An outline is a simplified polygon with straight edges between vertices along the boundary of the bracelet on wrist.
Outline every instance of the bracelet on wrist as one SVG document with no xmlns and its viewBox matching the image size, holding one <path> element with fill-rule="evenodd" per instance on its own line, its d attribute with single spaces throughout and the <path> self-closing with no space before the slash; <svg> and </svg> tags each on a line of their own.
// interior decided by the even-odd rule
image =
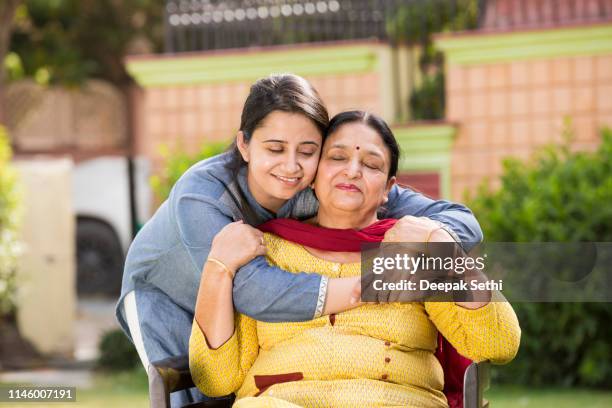
<svg viewBox="0 0 612 408">
<path fill-rule="evenodd" d="M 230 270 L 223 262 L 215 258 L 209 257 L 208 257 L 206 262 L 211 262 L 219 266 L 220 267 L 229 275 L 230 279 L 232 279 L 233 280 L 235 273 Z"/>
</svg>

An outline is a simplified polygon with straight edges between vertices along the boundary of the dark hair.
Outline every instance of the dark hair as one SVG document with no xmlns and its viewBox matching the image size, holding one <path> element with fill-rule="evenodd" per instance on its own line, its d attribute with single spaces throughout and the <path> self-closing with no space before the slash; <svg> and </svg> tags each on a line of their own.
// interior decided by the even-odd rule
<svg viewBox="0 0 612 408">
<path fill-rule="evenodd" d="M 388 179 L 396 176 L 399 164 L 400 152 L 399 146 L 396 139 L 391 130 L 385 121 L 377 115 L 364 111 L 355 110 L 343 112 L 336 115 L 331 119 L 328 127 L 326 137 L 332 134 L 342 126 L 351 123 L 362 123 L 368 126 L 377 132 L 389 150 L 391 161 L 388 175 Z"/>
<path fill-rule="evenodd" d="M 319 130 L 324 139 L 329 122 L 329 117 L 326 107 L 318 93 L 312 85 L 302 77 L 291 74 L 270 75 L 270 76 L 260 79 L 252 85 L 242 110 L 240 128 L 244 135 L 245 141 L 250 141 L 255 130 L 262 125 L 265 118 L 274 111 L 279 111 L 302 114 L 313 122 Z M 227 149 L 232 153 L 227 166 L 235 170 L 245 163 L 237 147 L 237 140 Z"/>
</svg>

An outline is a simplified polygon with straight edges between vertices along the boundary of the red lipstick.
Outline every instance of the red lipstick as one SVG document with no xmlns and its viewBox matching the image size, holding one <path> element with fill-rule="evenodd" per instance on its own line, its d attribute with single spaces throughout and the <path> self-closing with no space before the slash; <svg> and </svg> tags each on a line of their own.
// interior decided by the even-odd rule
<svg viewBox="0 0 612 408">
<path fill-rule="evenodd" d="M 353 192 L 361 192 L 361 191 L 356 185 L 347 183 L 340 183 L 336 185 L 336 188 L 346 191 Z"/>
</svg>

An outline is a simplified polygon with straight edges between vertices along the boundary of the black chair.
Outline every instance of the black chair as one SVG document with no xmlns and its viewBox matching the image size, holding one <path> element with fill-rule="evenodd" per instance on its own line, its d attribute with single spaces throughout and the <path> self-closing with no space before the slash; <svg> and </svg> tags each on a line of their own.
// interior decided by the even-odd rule
<svg viewBox="0 0 612 408">
<path fill-rule="evenodd" d="M 148 369 L 150 408 L 170 408 L 170 393 L 177 391 L 187 389 L 195 386 L 190 374 L 188 355 L 174 357 L 152 363 Z M 473 363 L 466 369 L 464 377 L 463 408 L 489 408 L 489 403 L 483 397 L 484 391 L 488 389 L 490 384 L 490 362 Z M 205 407 L 210 408 L 230 408 L 233 402 L 233 397 L 223 400 L 219 400 L 190 404 L 183 408 Z"/>
</svg>

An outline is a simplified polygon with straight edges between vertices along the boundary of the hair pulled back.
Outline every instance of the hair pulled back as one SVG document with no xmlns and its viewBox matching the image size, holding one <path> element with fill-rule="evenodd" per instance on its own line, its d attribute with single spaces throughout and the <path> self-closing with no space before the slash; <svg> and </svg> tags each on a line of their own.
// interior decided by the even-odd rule
<svg viewBox="0 0 612 408">
<path fill-rule="evenodd" d="M 255 130 L 263 125 L 264 120 L 271 112 L 278 111 L 300 114 L 311 120 L 319 130 L 322 137 L 325 138 L 327 128 L 329 124 L 329 117 L 326 107 L 318 93 L 312 85 L 302 77 L 291 74 L 280 74 L 269 76 L 258 80 L 251 86 L 249 94 L 244 104 L 241 116 L 240 129 L 243 133 L 245 142 L 249 143 Z M 227 149 L 232 153 L 228 166 L 234 170 L 245 164 L 235 142 Z"/>
<path fill-rule="evenodd" d="M 356 110 L 339 113 L 330 120 L 327 132 L 326 137 L 332 134 L 342 126 L 351 123 L 362 123 L 377 132 L 385 145 L 389 151 L 391 160 L 390 165 L 390 169 L 388 175 L 388 179 L 396 176 L 399 164 L 400 152 L 399 146 L 396 139 L 391 130 L 385 121 L 377 115 L 365 111 Z"/>
</svg>

